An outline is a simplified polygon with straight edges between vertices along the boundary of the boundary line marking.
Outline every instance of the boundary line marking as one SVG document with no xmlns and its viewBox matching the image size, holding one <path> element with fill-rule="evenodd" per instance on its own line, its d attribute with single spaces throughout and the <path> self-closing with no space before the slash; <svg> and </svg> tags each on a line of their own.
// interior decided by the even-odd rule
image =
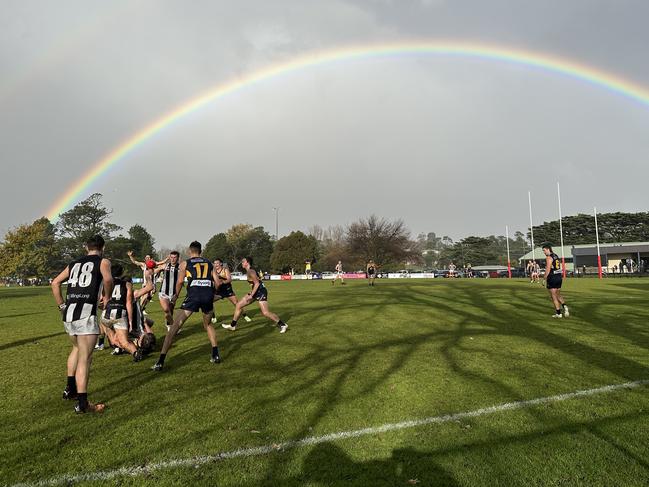
<svg viewBox="0 0 649 487">
<path fill-rule="evenodd" d="M 649 379 L 610 385 L 551 396 L 527 400 L 511 402 L 470 411 L 430 417 L 416 420 L 411 420 L 354 430 L 337 432 L 324 435 L 307 437 L 297 440 L 290 440 L 280 443 L 256 447 L 244 448 L 214 454 L 156 462 L 141 466 L 129 466 L 116 469 L 77 474 L 68 474 L 40 481 L 15 484 L 11 487 L 42 487 L 76 483 L 84 481 L 103 481 L 124 476 L 136 477 L 160 470 L 181 467 L 195 467 L 234 458 L 262 456 L 273 452 L 320 444 L 326 442 L 359 437 L 433 424 L 440 424 L 507 411 L 523 409 L 534 406 L 612 392 L 625 389 L 635 389 L 649 384 Z"/>
</svg>

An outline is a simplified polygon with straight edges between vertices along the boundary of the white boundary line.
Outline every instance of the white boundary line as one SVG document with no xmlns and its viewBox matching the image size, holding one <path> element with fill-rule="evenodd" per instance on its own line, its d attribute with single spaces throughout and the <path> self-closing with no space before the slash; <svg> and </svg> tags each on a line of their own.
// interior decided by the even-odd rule
<svg viewBox="0 0 649 487">
<path fill-rule="evenodd" d="M 638 380 L 638 381 L 609 385 L 601 387 L 534 399 L 506 403 L 476 410 L 395 423 L 390 423 L 379 426 L 349 431 L 343 431 L 315 437 L 308 437 L 298 440 L 290 440 L 282 443 L 250 448 L 245 448 L 211 455 L 199 456 L 181 459 L 173 459 L 140 466 L 123 467 L 118 469 L 79 474 L 69 474 L 33 483 L 26 483 L 14 484 L 13 487 L 30 487 L 51 486 L 65 484 L 71 484 L 84 481 L 104 481 L 123 476 L 137 477 L 155 471 L 165 469 L 191 466 L 196 467 L 206 464 L 234 458 L 261 456 L 272 452 L 314 445 L 342 439 L 353 438 L 399 430 L 432 424 L 440 424 L 468 418 L 472 418 L 504 411 L 516 410 L 549 403 L 607 393 L 623 389 L 633 389 L 649 384 L 649 380 Z"/>
</svg>

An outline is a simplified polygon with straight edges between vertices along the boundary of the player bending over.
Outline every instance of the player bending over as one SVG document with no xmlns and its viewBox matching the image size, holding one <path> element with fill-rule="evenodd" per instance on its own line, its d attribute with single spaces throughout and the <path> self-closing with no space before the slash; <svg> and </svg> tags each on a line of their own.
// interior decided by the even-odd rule
<svg viewBox="0 0 649 487">
<path fill-rule="evenodd" d="M 121 265 L 116 264 L 111 267 L 114 284 L 112 296 L 105 310 L 101 321 L 106 330 L 109 340 L 114 346 L 131 354 L 134 362 L 138 362 L 142 360 L 144 354 L 134 342 L 130 341 L 128 336 L 129 330 L 133 328 L 134 320 L 138 319 L 135 315 L 138 311 L 138 306 L 137 299 L 142 295 L 148 294 L 152 288 L 150 281 L 144 288 L 133 291 L 131 280 L 127 277 L 123 277 L 123 269 Z"/>
<path fill-rule="evenodd" d="M 236 296 L 232 287 L 232 277 L 228 266 L 220 259 L 216 259 L 214 262 L 214 268 L 218 277 L 216 285 L 214 300 L 215 301 L 222 299 L 226 299 L 232 303 L 236 307 L 238 301 Z M 242 316 L 246 322 L 251 322 L 250 317 L 243 311 Z M 212 323 L 216 323 L 217 321 L 216 315 L 212 319 Z"/>
<path fill-rule="evenodd" d="M 246 271 L 248 281 L 252 287 L 251 291 L 244 296 L 237 304 L 235 308 L 235 312 L 232 320 L 230 324 L 222 324 L 223 328 L 233 331 L 236 330 L 237 322 L 242 313 L 244 308 L 249 305 L 254 301 L 257 301 L 261 310 L 263 315 L 277 324 L 280 333 L 285 333 L 289 326 L 284 322 L 275 314 L 270 311 L 268 304 L 268 291 L 260 279 L 256 270 L 252 268 L 252 257 L 242 259 L 241 264 Z"/>
<path fill-rule="evenodd" d="M 85 244 L 87 255 L 76 260 L 66 267 L 52 282 L 51 287 L 55 300 L 61 311 L 65 329 L 70 337 L 72 348 L 67 361 L 67 384 L 63 394 L 63 399 L 77 399 L 78 403 L 75 407 L 75 413 L 102 412 L 106 405 L 90 403 L 87 398 L 87 389 L 93 352 L 99 333 L 99 324 L 96 316 L 98 305 L 103 307 L 109 302 L 113 286 L 110 260 L 103 258 L 105 241 L 99 234 L 89 238 Z M 62 296 L 61 284 L 67 280 L 67 288 L 65 302 Z"/>
<path fill-rule="evenodd" d="M 550 244 L 544 244 L 542 249 L 546 257 L 546 261 L 545 278 L 551 299 L 554 305 L 555 311 L 553 318 L 569 317 L 569 310 L 561 294 L 562 280 L 562 276 L 561 263 L 556 253 L 554 253 Z"/>
<path fill-rule="evenodd" d="M 184 278 L 187 277 L 188 283 L 187 295 L 176 315 L 173 323 L 165 338 L 160 356 L 158 360 L 152 369 L 156 371 L 162 371 L 167 354 L 173 342 L 175 336 L 186 320 L 195 312 L 202 311 L 203 315 L 203 325 L 207 333 L 212 347 L 211 363 L 221 363 L 218 347 L 216 333 L 211 323 L 213 315 L 213 304 L 215 284 L 217 277 L 212 264 L 209 260 L 201 257 L 202 249 L 200 242 L 195 241 L 190 244 L 189 249 L 190 258 L 180 264 L 178 279 L 172 302 L 176 300 L 180 293 L 184 284 Z"/>
</svg>

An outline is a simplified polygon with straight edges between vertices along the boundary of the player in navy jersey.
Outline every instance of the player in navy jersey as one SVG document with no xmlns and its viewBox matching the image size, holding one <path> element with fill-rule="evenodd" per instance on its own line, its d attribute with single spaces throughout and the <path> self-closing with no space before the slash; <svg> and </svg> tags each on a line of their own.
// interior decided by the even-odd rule
<svg viewBox="0 0 649 487">
<path fill-rule="evenodd" d="M 274 322 L 278 327 L 280 333 L 285 333 L 289 326 L 284 322 L 274 313 L 270 311 L 268 303 L 268 292 L 262 281 L 260 280 L 258 272 L 252 267 L 252 257 L 242 259 L 241 264 L 247 275 L 247 280 L 252 287 L 251 291 L 244 296 L 237 304 L 233 318 L 230 324 L 222 324 L 223 328 L 233 331 L 236 330 L 237 322 L 245 307 L 257 301 L 263 315 Z"/>
<path fill-rule="evenodd" d="M 178 279 L 180 266 L 179 259 L 180 254 L 176 251 L 171 251 L 168 257 L 168 262 L 156 267 L 155 273 L 161 273 L 163 278 L 162 284 L 159 293 L 159 300 L 165 316 L 168 331 L 173 324 L 174 302 L 175 290 Z"/>
<path fill-rule="evenodd" d="M 565 303 L 565 301 L 561 294 L 562 280 L 562 272 L 561 263 L 559 257 L 554 253 L 550 244 L 546 243 L 541 247 L 546 257 L 546 261 L 545 278 L 551 299 L 554 305 L 555 311 L 553 318 L 569 317 L 569 310 Z"/>
<path fill-rule="evenodd" d="M 70 337 L 72 348 L 67 361 L 67 385 L 63 394 L 64 399 L 77 399 L 78 403 L 75 407 L 76 413 L 95 412 L 102 412 L 105 406 L 88 402 L 87 389 L 92 355 L 99 333 L 99 323 L 96 316 L 98 306 L 105 307 L 112 297 L 113 285 L 110 260 L 103 258 L 105 242 L 101 236 L 96 235 L 89 238 L 85 244 L 87 255 L 71 263 L 52 281 L 51 288 L 58 307 L 61 311 L 65 329 Z M 61 286 L 67 280 L 67 288 L 65 301 L 62 295 Z"/>
<path fill-rule="evenodd" d="M 201 311 L 203 315 L 203 324 L 212 347 L 211 362 L 216 364 L 221 363 L 216 334 L 211 322 L 213 315 L 213 306 L 215 283 L 218 278 L 210 260 L 201 257 L 202 247 L 199 242 L 195 241 L 190 244 L 189 249 L 190 258 L 180 264 L 179 274 L 173 301 L 174 303 L 183 288 L 185 277 L 187 277 L 187 296 L 181 305 L 181 309 L 177 311 L 173 324 L 166 335 L 159 359 L 153 367 L 154 371 L 162 371 L 166 357 L 175 336 L 186 320 L 195 312 Z"/>
<path fill-rule="evenodd" d="M 221 259 L 216 259 L 214 262 L 214 269 L 218 278 L 216 285 L 214 301 L 217 301 L 223 299 L 227 299 L 236 307 L 238 300 L 232 286 L 232 278 L 231 273 L 226 264 L 225 265 Z M 249 316 L 243 311 L 242 316 L 246 322 L 250 322 L 251 320 Z M 216 316 L 212 320 L 212 324 L 217 322 Z"/>
</svg>

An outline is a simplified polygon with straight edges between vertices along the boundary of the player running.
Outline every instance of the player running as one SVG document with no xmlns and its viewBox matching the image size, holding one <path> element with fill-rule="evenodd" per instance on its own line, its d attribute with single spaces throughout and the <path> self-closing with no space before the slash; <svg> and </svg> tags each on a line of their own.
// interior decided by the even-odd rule
<svg viewBox="0 0 649 487">
<path fill-rule="evenodd" d="M 180 254 L 176 251 L 171 251 L 168 257 L 168 261 L 155 269 L 163 274 L 163 279 L 161 287 L 159 291 L 159 301 L 162 309 L 165 315 L 167 330 L 169 330 L 173 324 L 174 303 L 175 289 L 178 281 L 180 265 L 179 260 Z"/>
<path fill-rule="evenodd" d="M 343 269 L 342 262 L 339 260 L 335 267 L 335 272 L 334 277 L 332 281 L 332 285 L 335 285 L 336 280 L 339 279 L 341 280 L 341 284 L 344 285 L 346 284 L 344 280 L 343 273 Z"/>
<path fill-rule="evenodd" d="M 99 332 L 99 325 L 96 315 L 98 305 L 103 307 L 109 302 L 113 289 L 110 260 L 103 258 L 105 241 L 99 234 L 89 238 L 85 244 L 87 255 L 69 264 L 52 282 L 51 286 L 54 297 L 62 315 L 65 329 L 70 337 L 72 348 L 67 361 L 67 385 L 63 393 L 63 400 L 78 399 L 75 413 L 98 412 L 104 411 L 105 405 L 100 403 L 95 404 L 88 402 L 87 391 L 92 355 Z M 68 281 L 65 302 L 61 291 L 61 284 Z"/>
<path fill-rule="evenodd" d="M 262 281 L 261 281 L 257 272 L 252 266 L 252 257 L 242 259 L 241 264 L 247 274 L 247 279 L 252 287 L 251 291 L 244 296 L 236 305 L 235 312 L 231 324 L 222 324 L 223 328 L 233 331 L 236 330 L 237 322 L 242 313 L 244 308 L 249 305 L 254 301 L 257 301 L 261 310 L 263 315 L 277 324 L 280 333 L 285 333 L 289 326 L 284 322 L 275 314 L 269 310 L 268 301 L 268 292 Z"/>
<path fill-rule="evenodd" d="M 153 367 L 153 371 L 162 371 L 166 356 L 173 342 L 174 337 L 187 319 L 195 312 L 202 311 L 203 315 L 203 325 L 208 335 L 212 348 L 210 361 L 217 364 L 221 362 L 218 347 L 216 333 L 211 322 L 213 315 L 213 304 L 215 284 L 218 278 L 211 262 L 207 259 L 201 257 L 202 247 L 199 242 L 195 241 L 190 244 L 189 249 L 190 258 L 180 264 L 178 279 L 172 302 L 176 300 L 180 293 L 184 284 L 184 278 L 187 277 L 188 283 L 187 296 L 176 314 L 173 324 L 166 335 L 159 359 Z"/>
<path fill-rule="evenodd" d="M 545 278 L 549 292 L 555 308 L 555 313 L 552 318 L 569 317 L 569 310 L 564 299 L 561 295 L 562 279 L 562 274 L 561 263 L 558 256 L 554 253 L 550 244 L 543 244 L 542 249 L 546 257 L 546 261 Z"/>
<path fill-rule="evenodd" d="M 128 333 L 132 327 L 135 312 L 133 309 L 134 305 L 138 306 L 137 300 L 141 295 L 148 294 L 152 288 L 152 284 L 148 282 L 145 287 L 134 292 L 130 278 L 123 276 L 123 267 L 118 264 L 114 264 L 111 269 L 114 285 L 111 299 L 106 307 L 102 317 L 101 322 L 111 343 L 117 348 L 128 352 L 132 355 L 134 363 L 142 360 L 143 356 L 143 351 L 135 344 L 129 340 Z"/>
<path fill-rule="evenodd" d="M 376 265 L 372 259 L 370 259 L 367 264 L 366 268 L 367 276 L 369 282 L 369 286 L 374 286 L 374 283 L 378 266 Z"/>
<path fill-rule="evenodd" d="M 232 287 L 232 278 L 231 273 L 227 265 L 220 259 L 216 259 L 214 262 L 214 269 L 218 277 L 216 285 L 214 300 L 215 301 L 222 299 L 226 299 L 232 303 L 236 307 L 238 301 L 236 296 Z M 246 322 L 252 322 L 251 318 L 244 312 L 241 313 Z M 216 316 L 212 318 L 212 323 L 216 323 L 217 319 Z"/>
</svg>

